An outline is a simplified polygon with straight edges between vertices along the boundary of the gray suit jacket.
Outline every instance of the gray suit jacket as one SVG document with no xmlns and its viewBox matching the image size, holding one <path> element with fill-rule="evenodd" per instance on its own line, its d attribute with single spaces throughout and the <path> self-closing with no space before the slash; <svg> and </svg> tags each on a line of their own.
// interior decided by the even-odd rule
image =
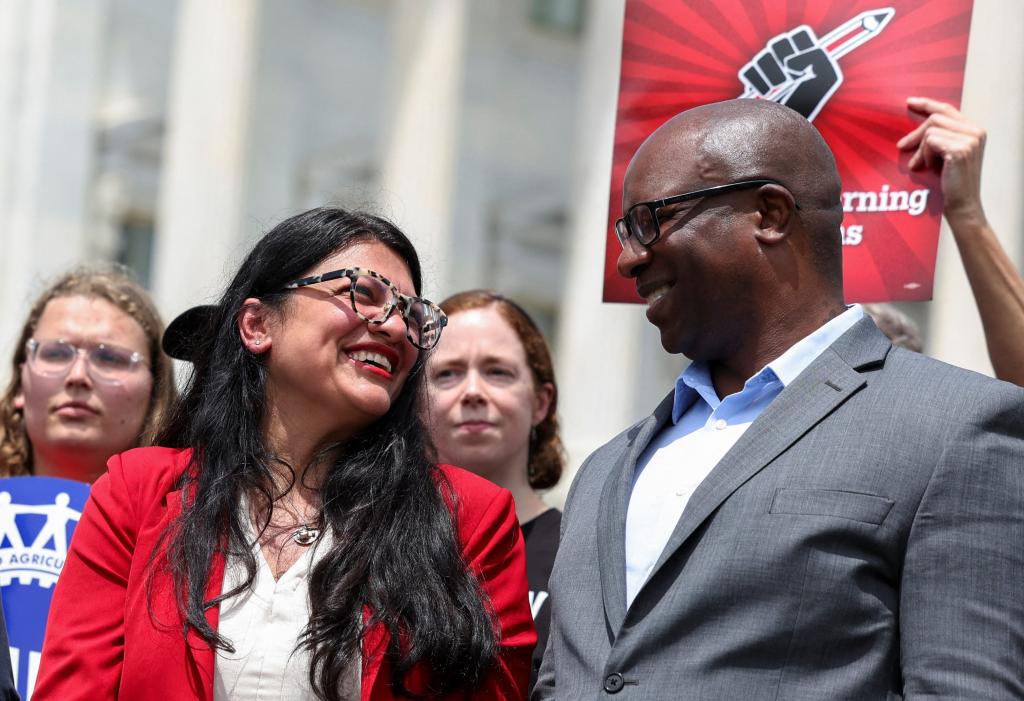
<svg viewBox="0 0 1024 701">
<path fill-rule="evenodd" d="M 624 522 L 636 460 L 653 436 L 670 420 L 672 397 L 667 397 L 650 417 L 621 433 L 587 459 L 573 483 L 562 519 L 562 540 L 550 582 L 551 633 L 534 700 L 881 701 L 900 699 L 1024 699 L 1024 391 L 892 346 L 867 318 L 846 332 L 777 397 L 694 492 L 656 567 L 628 610 L 625 603 Z"/>
</svg>

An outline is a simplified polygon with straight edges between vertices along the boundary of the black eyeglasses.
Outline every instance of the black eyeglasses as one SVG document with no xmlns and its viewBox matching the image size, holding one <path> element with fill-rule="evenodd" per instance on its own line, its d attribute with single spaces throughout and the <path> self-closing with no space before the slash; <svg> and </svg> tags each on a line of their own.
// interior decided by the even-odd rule
<svg viewBox="0 0 1024 701">
<path fill-rule="evenodd" d="M 404 295 L 386 278 L 374 271 L 361 268 L 351 268 L 332 271 L 294 281 L 284 286 L 283 290 L 292 290 L 317 283 L 344 279 L 348 282 L 333 294 L 348 298 L 353 311 L 364 321 L 374 325 L 384 323 L 396 308 L 405 323 L 408 340 L 419 349 L 428 350 L 436 345 L 448 320 L 446 314 L 435 304 L 423 298 Z"/>
<path fill-rule="evenodd" d="M 653 245 L 660 237 L 661 227 L 657 214 L 657 209 L 691 200 L 715 196 L 733 191 L 771 184 L 778 185 L 788 190 L 784 184 L 772 179 L 755 179 L 711 187 L 681 194 L 658 200 L 639 203 L 631 207 L 624 216 L 615 222 L 615 232 L 621 246 L 625 248 L 629 239 L 632 238 L 645 247 Z M 801 206 L 794 200 L 795 207 L 799 210 Z"/>
</svg>

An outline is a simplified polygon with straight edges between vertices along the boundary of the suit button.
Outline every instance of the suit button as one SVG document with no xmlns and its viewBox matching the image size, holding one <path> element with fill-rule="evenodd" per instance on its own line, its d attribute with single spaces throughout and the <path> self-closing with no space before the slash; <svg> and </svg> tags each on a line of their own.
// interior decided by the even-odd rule
<svg viewBox="0 0 1024 701">
<path fill-rule="evenodd" d="M 612 673 L 605 677 L 603 688 L 608 694 L 615 694 L 622 690 L 624 683 L 623 676 L 618 673 Z"/>
</svg>

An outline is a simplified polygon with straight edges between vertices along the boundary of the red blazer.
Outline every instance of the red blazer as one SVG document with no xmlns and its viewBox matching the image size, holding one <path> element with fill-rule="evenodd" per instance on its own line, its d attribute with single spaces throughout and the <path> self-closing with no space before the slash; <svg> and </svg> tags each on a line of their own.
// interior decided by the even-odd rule
<svg viewBox="0 0 1024 701">
<path fill-rule="evenodd" d="M 142 448 L 111 458 L 107 473 L 96 482 L 79 523 L 52 601 L 35 692 L 34 701 L 85 699 L 93 701 L 108 699 L 213 699 L 214 651 L 191 631 L 186 644 L 170 578 L 162 574 L 153 580 L 152 616 L 147 609 L 147 565 L 161 531 L 181 512 L 181 494 L 172 486 L 188 464 L 189 452 L 162 448 Z M 531 654 L 536 638 L 529 609 L 523 545 L 511 495 L 487 481 L 457 468 L 442 466 L 458 498 L 458 536 L 467 566 L 479 576 L 500 626 L 499 666 L 472 697 L 491 700 L 525 699 Z M 379 626 L 368 631 L 363 648 L 362 701 L 383 701 L 395 698 L 389 684 L 390 671 L 381 654 L 387 643 L 387 632 Z M 218 556 L 213 562 L 207 597 L 220 594 L 225 560 Z M 219 611 L 214 607 L 206 614 L 212 626 L 217 627 Z M 412 673 L 413 682 L 426 676 Z"/>
</svg>

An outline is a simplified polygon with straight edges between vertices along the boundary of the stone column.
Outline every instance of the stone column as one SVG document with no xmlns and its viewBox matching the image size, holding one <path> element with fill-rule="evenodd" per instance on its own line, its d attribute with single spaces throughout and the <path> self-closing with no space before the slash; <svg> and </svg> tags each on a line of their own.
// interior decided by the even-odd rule
<svg viewBox="0 0 1024 701">
<path fill-rule="evenodd" d="M 458 120 L 461 104 L 467 6 L 466 0 L 397 0 L 394 4 L 393 37 L 390 48 L 393 62 L 390 81 L 391 121 L 385 130 L 381 174 L 381 196 L 384 201 L 383 209 L 413 240 L 422 259 L 428 297 L 435 291 L 448 289 L 449 247 L 459 132 Z"/>
<path fill-rule="evenodd" d="M 975 0 L 961 111 L 988 131 L 982 183 L 982 197 L 987 216 L 1011 258 L 1020 266 L 1024 261 L 1024 168 L 1024 133 L 1020 127 L 1024 122 L 1024 45 L 1019 41 L 1024 32 L 1024 3 L 995 0 Z M 948 227 L 943 223 L 936 274 L 934 301 L 930 306 L 930 330 L 926 345 L 928 354 L 947 362 L 992 375 L 979 314 L 954 241 Z"/>
<path fill-rule="evenodd" d="M 0 348 L 1 357 L 8 358 L 32 297 L 45 281 L 79 261 L 85 252 L 84 245 L 90 183 L 95 158 L 93 117 L 101 83 L 103 20 L 108 9 L 106 0 L 6 0 L 0 4 L 0 252 Z"/>
<path fill-rule="evenodd" d="M 302 51 L 317 15 L 314 9 L 319 0 L 289 0 L 285 2 L 261 0 L 259 26 L 254 38 L 250 72 L 255 76 L 248 100 L 245 191 L 239 228 L 238 246 L 243 253 L 271 227 L 302 210 L 295 203 L 296 184 L 300 178 L 297 159 L 303 133 L 304 114 L 322 109 L 316 100 L 316 91 L 308 90 L 296 73 L 303 70 Z"/>
<path fill-rule="evenodd" d="M 242 214 L 245 206 L 253 67 L 261 4 L 258 0 L 181 0 L 172 69 L 158 211 L 154 285 L 155 298 L 168 319 L 190 306 L 216 298 L 244 251 Z"/>
<path fill-rule="evenodd" d="M 584 67 L 572 177 L 571 236 L 569 266 L 560 320 L 557 368 L 560 392 L 559 408 L 569 465 L 560 485 L 549 496 L 551 503 L 561 503 L 577 467 L 596 448 L 653 409 L 660 396 L 671 387 L 672 372 L 663 368 L 680 364 L 661 350 L 657 332 L 646 320 L 641 306 L 602 303 L 603 267 L 624 9 L 624 0 L 590 3 L 583 49 Z"/>
</svg>

